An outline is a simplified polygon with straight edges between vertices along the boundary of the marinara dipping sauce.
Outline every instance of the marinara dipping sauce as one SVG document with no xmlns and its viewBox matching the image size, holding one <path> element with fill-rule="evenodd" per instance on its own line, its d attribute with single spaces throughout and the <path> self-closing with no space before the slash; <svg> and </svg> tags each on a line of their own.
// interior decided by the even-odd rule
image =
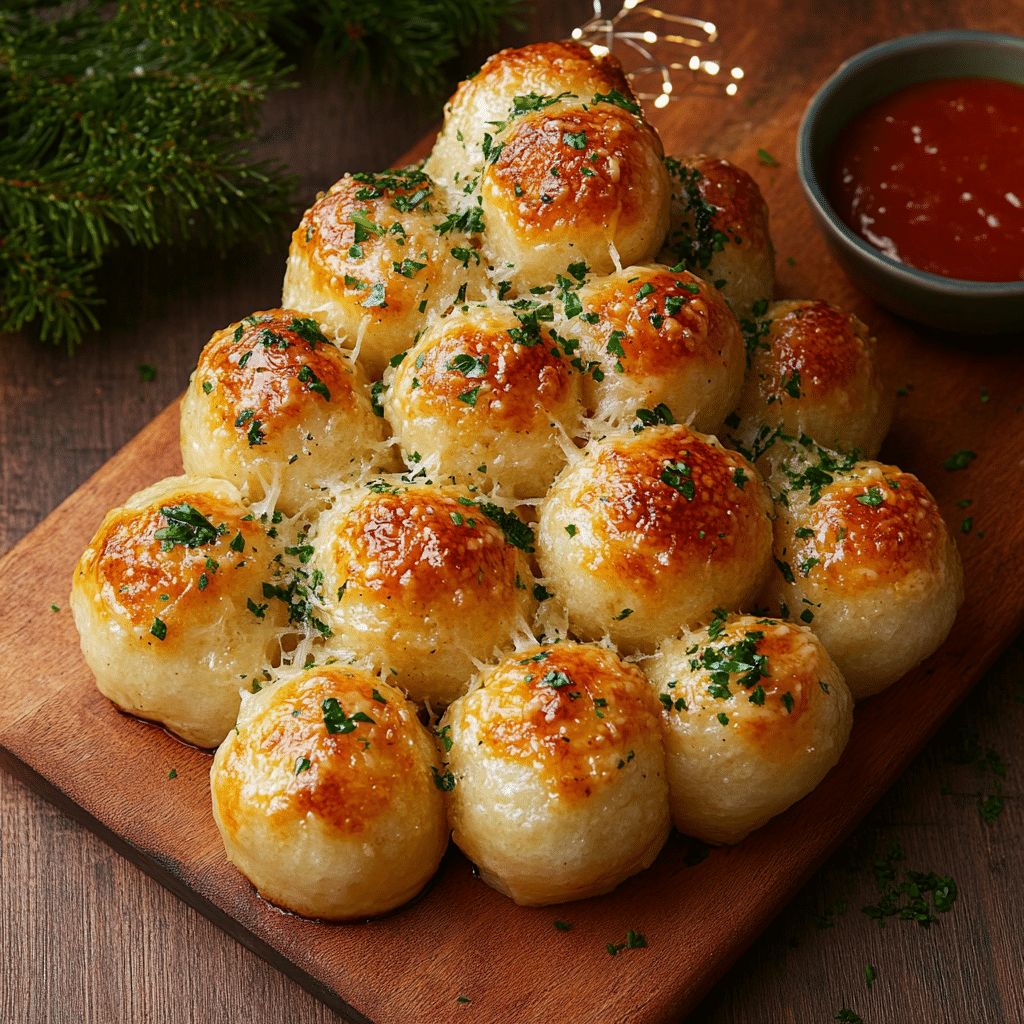
<svg viewBox="0 0 1024 1024">
<path fill-rule="evenodd" d="M 854 232 L 887 255 L 917 269 L 947 277 L 976 281 L 1004 282 L 1024 279 L 1024 86 L 1000 80 L 983 78 L 954 78 L 922 82 L 897 91 L 859 114 L 841 133 L 831 153 L 826 194 L 840 217 Z"/>
</svg>

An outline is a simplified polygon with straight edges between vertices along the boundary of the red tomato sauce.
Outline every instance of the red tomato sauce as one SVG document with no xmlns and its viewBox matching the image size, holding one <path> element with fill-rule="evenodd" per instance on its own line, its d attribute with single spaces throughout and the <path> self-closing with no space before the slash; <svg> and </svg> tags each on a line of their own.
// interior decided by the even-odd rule
<svg viewBox="0 0 1024 1024">
<path fill-rule="evenodd" d="M 981 78 L 954 78 L 924 82 L 901 89 L 860 113 L 841 133 L 831 153 L 825 193 L 841 218 L 854 232 L 887 255 L 917 269 L 952 278 L 977 281 L 1007 282 L 1024 279 L 1024 86 L 1000 80 Z"/>
</svg>

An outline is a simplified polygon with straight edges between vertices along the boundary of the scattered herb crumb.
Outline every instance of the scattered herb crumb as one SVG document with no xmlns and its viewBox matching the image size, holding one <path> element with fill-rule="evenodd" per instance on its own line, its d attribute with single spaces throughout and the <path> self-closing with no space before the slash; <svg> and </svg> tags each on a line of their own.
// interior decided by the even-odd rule
<svg viewBox="0 0 1024 1024">
<path fill-rule="evenodd" d="M 151 382 L 155 380 L 157 374 L 157 370 L 155 366 L 148 364 L 140 364 L 138 368 L 141 381 L 146 382 Z"/>
<path fill-rule="evenodd" d="M 615 944 L 611 943 L 607 944 L 606 949 L 609 955 L 615 956 L 624 949 L 638 949 L 647 947 L 647 941 L 644 935 L 631 929 L 627 931 L 626 941 Z"/>
<path fill-rule="evenodd" d="M 836 1014 L 835 1020 L 841 1024 L 863 1024 L 863 1019 L 853 1011 L 845 1007 Z"/>
<path fill-rule="evenodd" d="M 567 931 L 572 929 L 572 925 L 564 920 L 556 919 L 554 922 L 554 926 L 556 930 L 563 931 Z"/>
<path fill-rule="evenodd" d="M 456 1000 L 458 1003 L 467 1004 L 471 1002 L 470 998 L 459 995 Z"/>
<path fill-rule="evenodd" d="M 59 606 L 55 604 L 51 604 L 50 608 L 52 612 L 56 613 L 60 611 L 61 610 Z"/>
<path fill-rule="evenodd" d="M 177 777 L 177 772 L 175 768 L 171 768 L 168 773 L 168 779 L 172 779 Z"/>
<path fill-rule="evenodd" d="M 964 469 L 978 456 L 975 452 L 968 450 L 959 450 L 943 462 L 943 467 L 948 471 L 952 471 Z"/>
<path fill-rule="evenodd" d="M 876 969 L 871 965 L 866 965 L 864 969 L 865 977 L 868 989 L 869 988 L 870 990 L 876 977 Z"/>
<path fill-rule="evenodd" d="M 763 148 L 758 148 L 758 158 L 761 164 L 768 167 L 776 167 L 780 166 L 779 162 Z"/>
</svg>

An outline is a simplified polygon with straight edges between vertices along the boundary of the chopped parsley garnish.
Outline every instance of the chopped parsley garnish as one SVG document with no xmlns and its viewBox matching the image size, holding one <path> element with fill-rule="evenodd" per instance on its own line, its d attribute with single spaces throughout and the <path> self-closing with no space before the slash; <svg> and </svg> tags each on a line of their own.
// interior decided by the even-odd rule
<svg viewBox="0 0 1024 1024">
<path fill-rule="evenodd" d="M 760 163 L 769 167 L 776 167 L 780 166 L 778 161 L 763 148 L 758 148 L 758 158 Z"/>
<path fill-rule="evenodd" d="M 317 344 L 332 344 L 321 330 L 315 319 L 309 318 L 293 318 L 289 326 L 290 330 L 309 343 L 311 347 L 315 350 Z"/>
<path fill-rule="evenodd" d="M 372 286 L 368 295 L 360 304 L 361 307 L 370 308 L 386 308 L 388 304 L 385 300 L 385 286 L 381 281 Z"/>
<path fill-rule="evenodd" d="M 863 494 L 857 496 L 856 500 L 865 505 L 872 507 L 876 507 L 880 505 L 884 502 L 884 497 L 878 487 L 872 486 Z"/>
<path fill-rule="evenodd" d="M 168 520 L 168 526 L 155 531 L 154 537 L 161 541 L 161 549 L 165 551 L 171 550 L 176 543 L 189 548 L 193 548 L 215 542 L 220 534 L 217 528 L 200 512 L 191 504 L 183 503 L 175 506 L 161 506 L 160 513 Z"/>
<path fill-rule="evenodd" d="M 442 774 L 439 773 L 434 765 L 430 765 L 431 776 L 435 786 L 443 792 L 449 792 L 454 789 L 456 782 L 454 775 L 451 771 L 446 771 Z"/>
<path fill-rule="evenodd" d="M 300 369 L 298 375 L 298 380 L 307 385 L 309 391 L 321 395 L 326 401 L 331 402 L 331 393 L 327 386 L 319 378 L 309 365 L 303 365 Z"/>
<path fill-rule="evenodd" d="M 465 353 L 459 353 L 445 364 L 445 370 L 457 372 L 468 378 L 479 378 L 485 376 L 489 363 L 490 354 L 486 353 L 482 356 L 475 356 Z"/>
<path fill-rule="evenodd" d="M 167 628 L 164 622 L 159 617 L 155 617 L 149 631 L 153 636 L 162 641 L 166 639 L 167 632 Z"/>
<path fill-rule="evenodd" d="M 311 765 L 310 759 L 306 757 L 297 757 L 295 764 L 294 774 L 297 775 L 310 769 Z"/>
<path fill-rule="evenodd" d="M 642 111 L 638 104 L 630 100 L 618 90 L 613 88 L 606 94 L 596 93 L 592 101 L 594 104 L 603 103 L 609 103 L 619 107 L 638 117 Z"/>
<path fill-rule="evenodd" d="M 587 137 L 585 131 L 581 131 L 577 133 L 563 132 L 562 137 L 562 142 L 571 148 L 577 150 L 582 150 L 586 149 L 587 143 Z"/>
<path fill-rule="evenodd" d="M 968 450 L 959 450 L 943 462 L 943 467 L 948 471 L 952 471 L 964 469 L 978 456 L 975 452 Z"/>
<path fill-rule="evenodd" d="M 783 694 L 781 698 L 788 714 L 791 714 L 794 704 L 794 699 L 791 693 L 789 692 Z"/>
<path fill-rule="evenodd" d="M 691 477 L 691 471 L 689 466 L 682 462 L 668 462 L 663 468 L 659 478 L 661 482 L 678 491 L 689 501 L 693 501 L 695 496 L 695 485 Z"/>
<path fill-rule="evenodd" d="M 353 732 L 360 721 L 371 724 L 376 724 L 374 720 L 364 712 L 357 711 L 350 717 L 346 715 L 336 698 L 328 697 L 323 700 L 321 706 L 324 724 L 329 734 L 345 734 Z"/>
</svg>

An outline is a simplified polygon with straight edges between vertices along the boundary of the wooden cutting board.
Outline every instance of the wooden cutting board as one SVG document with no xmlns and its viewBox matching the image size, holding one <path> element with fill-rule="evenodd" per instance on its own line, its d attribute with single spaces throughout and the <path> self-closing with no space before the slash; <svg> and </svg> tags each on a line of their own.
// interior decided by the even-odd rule
<svg viewBox="0 0 1024 1024">
<path fill-rule="evenodd" d="M 1024 623 L 1024 364 L 1020 340 L 947 339 L 897 323 L 857 294 L 827 256 L 798 192 L 792 156 L 800 113 L 827 72 L 773 75 L 769 41 L 752 33 L 735 50 L 746 63 L 756 105 L 724 107 L 720 99 L 687 100 L 655 115 L 669 152 L 680 155 L 705 149 L 734 159 L 756 174 L 772 210 L 781 295 L 828 298 L 863 317 L 878 336 L 891 386 L 914 386 L 897 401 L 895 422 L 882 456 L 919 476 L 931 488 L 958 537 L 965 567 L 967 600 L 945 646 L 891 690 L 858 707 L 853 735 L 841 763 L 812 795 L 735 848 L 717 850 L 697 865 L 688 842 L 674 835 L 653 867 L 606 897 L 547 909 L 520 909 L 479 882 L 457 850 L 449 853 L 432 887 L 414 904 L 383 920 L 354 925 L 322 925 L 301 920 L 267 905 L 226 861 L 208 808 L 209 755 L 186 747 L 159 729 L 120 715 L 96 691 L 66 616 L 49 615 L 48 605 L 66 605 L 73 565 L 106 511 L 149 482 L 179 472 L 176 402 L 0 561 L 0 657 L 6 669 L 7 693 L 0 715 L 0 762 L 233 935 L 293 977 L 350 1021 L 413 1024 L 468 1020 L 546 1024 L 555 1018 L 590 1024 L 667 1024 L 681 1018 L 871 807 Z M 608 956 L 606 945 L 623 941 L 629 928 L 645 935 L 648 947 Z M 966 470 L 948 473 L 941 462 L 964 447 L 979 454 Z M 850 52 L 818 56 L 816 66 L 830 69 Z M 773 154 L 780 168 L 758 166 L 757 149 Z M 959 530 L 965 515 L 974 519 L 970 533 Z M 554 928 L 555 918 L 571 923 L 569 932 Z"/>
</svg>

